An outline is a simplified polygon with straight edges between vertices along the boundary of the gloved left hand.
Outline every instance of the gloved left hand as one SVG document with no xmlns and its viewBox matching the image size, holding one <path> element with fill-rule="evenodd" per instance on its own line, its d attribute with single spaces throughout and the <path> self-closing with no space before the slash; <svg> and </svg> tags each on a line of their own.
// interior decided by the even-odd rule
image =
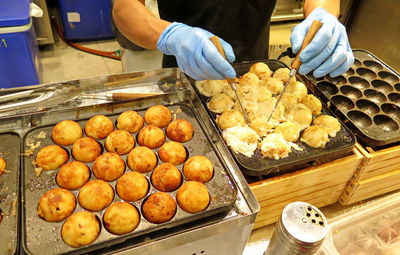
<svg viewBox="0 0 400 255">
<path fill-rule="evenodd" d="M 345 27 L 338 21 L 336 17 L 326 11 L 322 8 L 315 8 L 306 19 L 294 28 L 291 37 L 292 49 L 295 54 L 300 50 L 303 41 L 309 28 L 314 20 L 318 20 L 322 22 L 322 26 L 315 36 L 311 43 L 300 53 L 300 59 L 302 63 L 298 72 L 303 75 L 313 71 L 314 77 L 319 78 L 329 73 L 331 77 L 335 77 L 347 71 L 353 64 L 354 60 L 354 56 L 348 40 Z"/>
<path fill-rule="evenodd" d="M 165 29 L 161 35 L 157 43 L 157 48 L 165 54 L 168 55 L 175 55 L 179 68 L 188 75 L 197 80 L 223 79 L 228 78 L 234 78 L 237 74 L 229 62 L 233 62 L 236 59 L 232 47 L 228 43 L 221 39 L 220 41 L 227 58 L 227 61 L 219 54 L 217 49 L 210 40 L 213 34 L 201 28 L 193 27 L 180 23 L 174 22 Z"/>
</svg>

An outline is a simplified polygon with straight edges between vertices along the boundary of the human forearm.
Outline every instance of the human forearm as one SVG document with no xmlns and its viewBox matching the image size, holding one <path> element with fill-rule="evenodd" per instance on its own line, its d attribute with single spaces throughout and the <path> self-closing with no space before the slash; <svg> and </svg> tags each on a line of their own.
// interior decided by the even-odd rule
<svg viewBox="0 0 400 255">
<path fill-rule="evenodd" d="M 161 34 L 170 23 L 164 20 L 162 20 L 156 17 L 138 0 L 115 0 L 112 14 L 115 23 L 120 32 L 133 42 L 138 45 L 148 49 L 156 49 L 158 39 Z"/>
<path fill-rule="evenodd" d="M 306 0 L 304 4 L 304 16 L 306 17 L 315 9 L 319 7 L 323 8 L 324 9 L 331 14 L 337 17 L 339 16 L 340 12 L 340 0 Z"/>
</svg>

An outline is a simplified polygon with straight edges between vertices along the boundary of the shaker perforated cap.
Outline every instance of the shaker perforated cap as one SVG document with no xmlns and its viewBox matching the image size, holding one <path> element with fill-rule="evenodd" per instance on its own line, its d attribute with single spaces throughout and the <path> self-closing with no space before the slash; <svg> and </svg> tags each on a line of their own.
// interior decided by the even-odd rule
<svg viewBox="0 0 400 255">
<path fill-rule="evenodd" d="M 327 221 L 325 217 L 319 209 L 312 205 L 304 202 L 294 202 L 286 206 L 283 211 L 281 216 L 281 220 L 284 227 L 283 229 L 287 231 L 291 236 L 299 241 L 306 243 L 317 243 L 321 242 L 325 237 L 329 231 Z"/>
<path fill-rule="evenodd" d="M 282 212 L 281 216 L 276 224 L 276 228 L 265 254 L 266 255 L 308 255 L 315 254 L 319 249 L 324 239 L 329 231 L 327 220 L 319 209 L 309 203 L 301 202 L 294 202 L 287 205 Z"/>
</svg>

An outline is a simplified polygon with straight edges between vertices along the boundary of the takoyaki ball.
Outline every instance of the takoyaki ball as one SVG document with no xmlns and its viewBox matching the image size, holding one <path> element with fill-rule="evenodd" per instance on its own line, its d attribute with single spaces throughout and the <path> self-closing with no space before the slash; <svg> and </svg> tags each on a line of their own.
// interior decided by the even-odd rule
<svg viewBox="0 0 400 255">
<path fill-rule="evenodd" d="M 169 163 L 165 163 L 158 165 L 154 170 L 151 176 L 151 181 L 154 187 L 159 190 L 161 191 L 168 192 L 176 190 L 181 184 L 182 182 L 182 176 L 180 172 L 173 164 Z"/>
<path fill-rule="evenodd" d="M 140 115 L 135 111 L 130 110 L 122 113 L 118 116 L 117 121 L 117 128 L 120 130 L 125 130 L 129 132 L 129 133 L 133 133 L 137 132 L 142 128 L 144 124 L 144 120 L 142 116 Z"/>
<path fill-rule="evenodd" d="M 111 185 L 104 181 L 100 180 L 90 180 L 81 188 L 78 196 L 78 200 L 81 207 L 87 210 L 92 211 L 100 211 L 110 205 L 113 200 L 114 196 L 114 191 Z"/>
<path fill-rule="evenodd" d="M 261 137 L 263 137 L 267 135 L 267 133 L 272 131 L 273 130 L 273 126 L 271 123 L 267 123 L 267 119 L 258 116 L 251 120 L 250 127 L 252 129 Z"/>
<path fill-rule="evenodd" d="M 108 182 L 113 181 L 121 177 L 125 170 L 125 163 L 124 161 L 118 154 L 114 153 L 107 152 L 98 157 L 95 161 L 92 168 L 93 172 L 97 179 L 103 180 Z"/>
<path fill-rule="evenodd" d="M 213 96 L 209 102 L 207 104 L 208 108 L 213 112 L 217 113 L 221 113 L 227 110 L 232 109 L 234 105 L 234 101 L 232 98 L 225 94 L 221 93 L 222 94 L 217 94 Z"/>
<path fill-rule="evenodd" d="M 58 185 L 62 188 L 68 189 L 71 190 L 77 189 L 83 186 L 89 180 L 90 176 L 90 169 L 84 163 L 77 161 L 72 161 L 61 166 L 60 170 L 59 171 L 56 176 L 56 181 Z"/>
<path fill-rule="evenodd" d="M 170 163 L 174 165 L 178 165 L 183 163 L 186 159 L 187 157 L 187 153 L 185 147 L 180 143 L 173 141 L 169 141 L 165 143 L 160 147 L 158 152 L 160 160 L 164 162 Z"/>
<path fill-rule="evenodd" d="M 220 115 L 217 116 L 216 121 L 220 129 L 223 130 L 236 126 L 243 126 L 247 123 L 246 122 L 241 112 L 240 112 L 236 110 L 230 110 L 226 111 Z"/>
<path fill-rule="evenodd" d="M 286 116 L 286 120 L 293 123 L 297 123 L 300 127 L 302 129 L 303 129 L 310 126 L 312 121 L 312 113 L 310 109 L 309 109 L 304 105 L 299 103 L 287 110 L 285 116 Z"/>
<path fill-rule="evenodd" d="M 60 145 L 65 146 L 73 144 L 76 140 L 82 137 L 83 132 L 81 127 L 77 122 L 70 120 L 65 120 L 60 122 L 53 127 L 51 135 L 52 139 L 56 144 Z"/>
<path fill-rule="evenodd" d="M 260 142 L 259 146 L 261 153 L 263 157 L 271 158 L 276 160 L 287 157 L 291 151 L 291 147 L 285 139 L 280 134 L 276 133 L 272 133 L 268 135 Z"/>
<path fill-rule="evenodd" d="M 325 127 L 319 126 L 310 126 L 304 130 L 300 139 L 300 141 L 305 143 L 312 147 L 317 148 L 321 148 L 325 147 L 326 143 L 329 142 L 329 138 L 328 131 Z"/>
<path fill-rule="evenodd" d="M 267 80 L 263 80 L 262 82 L 262 86 L 265 86 L 271 93 L 275 95 L 279 94 L 283 91 L 284 85 L 284 84 L 281 80 L 272 77 Z"/>
<path fill-rule="evenodd" d="M 241 85 L 238 85 L 237 88 L 237 92 L 240 99 L 245 99 L 245 98 L 249 99 L 253 99 L 258 97 L 258 87 L 260 86 Z"/>
<path fill-rule="evenodd" d="M 322 108 L 322 104 L 319 99 L 314 96 L 314 95 L 309 94 L 304 96 L 303 96 L 300 101 L 300 103 L 304 104 L 306 107 L 310 109 L 313 115 L 317 115 L 321 114 Z"/>
<path fill-rule="evenodd" d="M 39 217 L 46 221 L 53 222 L 57 222 L 61 221 L 65 219 L 72 214 L 76 207 L 76 199 L 74 195 L 69 191 L 65 189 L 59 188 L 55 188 L 46 192 L 40 199 L 37 210 L 37 213 Z"/>
<path fill-rule="evenodd" d="M 241 76 L 239 80 L 239 84 L 243 86 L 258 86 L 260 84 L 260 80 L 258 76 L 255 73 L 249 72 L 247 73 L 246 73 L 242 76 Z"/>
<path fill-rule="evenodd" d="M 236 94 L 229 83 L 226 80 L 223 86 L 223 92 L 220 92 L 225 94 L 227 95 L 233 100 L 235 101 L 236 99 Z"/>
<path fill-rule="evenodd" d="M 183 143 L 189 141 L 193 136 L 193 128 L 192 124 L 188 121 L 183 119 L 176 119 L 170 123 L 166 129 L 166 133 L 169 139 L 170 139 L 177 142 Z"/>
<path fill-rule="evenodd" d="M 299 100 L 298 96 L 294 94 L 286 93 L 284 93 L 281 98 L 281 101 L 285 108 L 285 109 L 289 109 L 298 104 Z"/>
<path fill-rule="evenodd" d="M 190 158 L 189 158 L 184 165 L 183 170 L 183 172 L 187 180 L 192 181 L 198 181 L 204 183 L 208 182 L 213 176 L 214 170 L 213 166 L 211 162 L 207 157 L 203 156 L 194 156 Z"/>
<path fill-rule="evenodd" d="M 296 95 L 300 101 L 305 95 L 306 97 L 308 90 L 307 92 L 307 87 L 301 82 L 300 82 L 294 81 L 296 82 L 291 82 L 288 84 L 285 92 Z"/>
<path fill-rule="evenodd" d="M 210 196 L 206 187 L 203 183 L 194 181 L 188 181 L 181 186 L 178 190 L 176 196 L 178 204 L 184 211 L 191 213 L 195 213 L 200 212 L 206 209 L 210 202 Z"/>
<path fill-rule="evenodd" d="M 281 134 L 286 141 L 289 142 L 296 142 L 299 138 L 300 133 L 301 129 L 298 124 L 293 123 L 289 122 L 285 122 L 280 124 L 275 128 L 275 132 Z"/>
<path fill-rule="evenodd" d="M 132 202 L 137 201 L 145 197 L 148 192 L 149 188 L 149 185 L 147 180 L 144 176 L 144 175 L 138 172 L 129 172 L 127 173 L 126 173 L 117 181 L 116 188 L 118 196 L 127 201 L 128 201 Z"/>
<path fill-rule="evenodd" d="M 338 120 L 334 117 L 327 115 L 322 115 L 314 119 L 313 124 L 318 126 L 322 126 L 328 129 L 329 136 L 334 137 L 336 136 L 336 133 L 340 131 L 341 127 L 341 125 Z"/>
<path fill-rule="evenodd" d="M 140 219 L 139 213 L 136 208 L 132 205 L 126 202 L 116 202 L 108 207 L 103 216 L 103 222 L 105 227 L 110 233 L 118 235 L 126 234 L 131 232 L 138 226 Z"/>
<path fill-rule="evenodd" d="M 165 127 L 170 123 L 172 118 L 170 110 L 166 107 L 162 105 L 155 105 L 146 110 L 144 118 L 146 123 L 149 125 L 154 125 L 160 128 Z"/>
<path fill-rule="evenodd" d="M 0 156 L 0 176 L 5 172 L 7 165 L 6 161 L 2 158 Z"/>
<path fill-rule="evenodd" d="M 223 93 L 225 84 L 227 82 L 224 80 L 204 80 L 200 81 L 196 81 L 195 84 L 196 87 L 200 93 L 201 94 L 207 97 L 211 97 L 217 94 L 222 93 Z"/>
<path fill-rule="evenodd" d="M 135 144 L 134 138 L 133 137 L 128 131 L 122 130 L 115 130 L 108 135 L 105 141 L 105 146 L 106 150 L 110 152 L 114 152 L 120 155 L 123 155 L 128 153 L 134 148 Z"/>
<path fill-rule="evenodd" d="M 285 107 L 282 102 L 279 102 L 275 109 L 276 110 L 272 113 L 271 120 L 276 120 L 274 121 L 282 122 L 286 120 L 285 111 Z"/>
<path fill-rule="evenodd" d="M 172 219 L 176 212 L 176 203 L 174 199 L 169 194 L 162 192 L 156 192 L 149 196 L 144 202 L 142 206 L 142 212 L 144 217 L 150 222 L 158 224 L 166 222 Z"/>
<path fill-rule="evenodd" d="M 288 81 L 289 77 L 290 70 L 287 68 L 280 68 L 276 70 L 275 70 L 272 76 L 272 77 L 280 80 L 284 83 L 286 83 Z M 294 76 L 292 79 L 295 80 Z"/>
<path fill-rule="evenodd" d="M 257 88 L 257 93 L 256 97 L 258 102 L 265 102 L 270 99 L 272 98 L 272 94 L 270 90 L 265 86 L 260 86 L 258 87 Z"/>
<path fill-rule="evenodd" d="M 76 248 L 91 244 L 96 240 L 100 233 L 100 224 L 98 219 L 93 213 L 85 211 L 81 211 L 73 214 L 66 220 L 62 227 L 61 234 L 63 241 L 68 245 L 72 247 Z"/>
<path fill-rule="evenodd" d="M 89 119 L 85 126 L 85 132 L 87 136 L 92 138 L 95 139 L 102 139 L 107 137 L 114 129 L 114 125 L 112 121 L 107 117 L 103 115 L 96 115 Z"/>
<path fill-rule="evenodd" d="M 154 125 L 148 125 L 143 128 L 139 133 L 138 138 L 138 142 L 141 146 L 145 146 L 149 148 L 154 149 L 160 147 L 165 141 L 165 136 L 163 131 L 158 127 Z"/>
<path fill-rule="evenodd" d="M 250 67 L 249 73 L 250 72 L 254 73 L 261 79 L 267 79 L 271 76 L 273 72 L 270 69 L 265 63 L 259 62 L 254 64 Z"/>
<path fill-rule="evenodd" d="M 146 173 L 154 169 L 157 164 L 157 158 L 154 152 L 150 149 L 144 146 L 140 146 L 135 148 L 128 154 L 127 161 L 128 166 L 131 170 L 140 172 L 141 173 Z"/>
<path fill-rule="evenodd" d="M 66 162 L 68 161 L 69 157 L 67 151 L 59 146 L 55 145 L 49 145 L 40 149 L 36 157 L 36 162 L 38 166 L 44 170 L 53 170 L 58 168 Z"/>
<path fill-rule="evenodd" d="M 241 99 L 240 103 L 241 102 L 245 112 L 246 112 L 247 115 L 253 115 L 257 114 L 258 110 L 258 106 L 257 99 L 255 98 L 243 98 L 245 99 Z M 239 112 L 242 112 L 239 101 L 236 101 L 233 109 Z"/>
<path fill-rule="evenodd" d="M 101 155 L 102 151 L 100 144 L 95 140 L 93 138 L 87 137 L 82 137 L 75 142 L 72 148 L 72 154 L 75 159 L 79 161 L 87 163 L 90 162 L 94 161 L 95 159 Z"/>
</svg>

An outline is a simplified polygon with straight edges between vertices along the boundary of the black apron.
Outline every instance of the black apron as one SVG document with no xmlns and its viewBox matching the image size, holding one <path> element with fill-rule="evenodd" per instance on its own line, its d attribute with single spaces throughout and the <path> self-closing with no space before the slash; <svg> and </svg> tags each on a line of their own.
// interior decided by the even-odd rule
<svg viewBox="0 0 400 255">
<path fill-rule="evenodd" d="M 159 9 L 160 18 L 172 22 L 180 22 L 188 25 L 202 28 L 209 31 L 228 42 L 233 48 L 236 58 L 235 62 L 239 62 L 251 60 L 260 60 L 268 58 L 269 33 L 270 19 L 277 0 L 157 0 Z M 163 67 L 176 67 L 177 65 L 175 57 L 163 55 Z"/>
</svg>

